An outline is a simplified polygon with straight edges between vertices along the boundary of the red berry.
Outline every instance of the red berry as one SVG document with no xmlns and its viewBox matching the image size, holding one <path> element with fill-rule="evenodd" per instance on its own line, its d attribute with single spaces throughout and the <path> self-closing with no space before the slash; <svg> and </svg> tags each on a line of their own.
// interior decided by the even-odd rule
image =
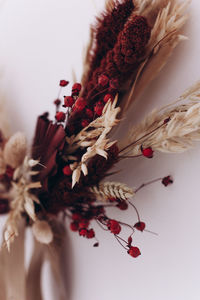
<svg viewBox="0 0 200 300">
<path fill-rule="evenodd" d="M 146 226 L 144 222 L 138 222 L 134 225 L 134 229 L 135 228 L 140 231 L 142 232 L 142 230 L 143 232 Z"/>
<path fill-rule="evenodd" d="M 79 226 L 79 229 L 86 229 L 89 225 L 89 221 L 87 220 L 82 219 L 80 223 L 79 221 L 79 225 L 78 223 Z"/>
<path fill-rule="evenodd" d="M 104 76 L 103 74 L 99 76 L 98 79 L 98 85 L 102 86 L 103 87 L 104 87 L 108 84 L 109 80 L 109 79 L 105 74 Z"/>
<path fill-rule="evenodd" d="M 168 177 L 164 177 L 162 180 L 162 184 L 165 186 L 167 186 L 173 183 L 173 178 L 172 180 L 171 176 L 166 176 Z"/>
<path fill-rule="evenodd" d="M 64 105 L 62 106 L 67 107 L 72 107 L 75 101 L 74 101 L 73 97 L 69 96 L 65 96 L 64 99 Z"/>
<path fill-rule="evenodd" d="M 80 83 L 75 83 L 72 87 L 72 95 L 74 96 L 78 96 L 80 92 L 82 87 Z"/>
<path fill-rule="evenodd" d="M 105 103 L 109 101 L 109 100 L 113 101 L 114 99 L 113 95 L 109 94 L 106 94 L 104 97 L 104 101 Z"/>
<path fill-rule="evenodd" d="M 88 126 L 90 122 L 86 119 L 83 119 L 81 122 L 82 127 L 84 128 Z"/>
<path fill-rule="evenodd" d="M 87 229 L 80 229 L 79 231 L 79 235 L 85 237 L 87 236 Z"/>
<path fill-rule="evenodd" d="M 78 231 L 79 227 L 77 223 L 75 222 L 71 222 L 70 227 L 71 230 L 75 232 Z"/>
<path fill-rule="evenodd" d="M 94 115 L 92 110 L 90 109 L 86 109 L 86 114 L 89 119 L 93 119 L 93 115 Z"/>
<path fill-rule="evenodd" d="M 60 80 L 60 86 L 63 87 L 67 86 L 69 83 L 69 81 L 64 80 Z"/>
<path fill-rule="evenodd" d="M 95 233 L 93 229 L 91 229 L 87 231 L 87 238 L 90 239 L 95 237 Z"/>
<path fill-rule="evenodd" d="M 84 98 L 80 97 L 79 97 L 76 101 L 74 106 L 76 111 L 82 111 L 84 109 L 87 104 L 87 102 Z"/>
<path fill-rule="evenodd" d="M 72 87 L 72 91 L 75 90 L 79 91 L 80 92 L 82 87 L 80 83 L 75 83 Z"/>
<path fill-rule="evenodd" d="M 135 258 L 139 256 L 140 254 L 141 256 L 141 253 L 138 247 L 134 247 L 132 245 L 128 251 L 128 254 Z"/>
<path fill-rule="evenodd" d="M 98 101 L 95 105 L 94 110 L 97 115 L 100 116 L 102 115 L 103 107 L 104 109 L 104 104 L 100 101 Z"/>
<path fill-rule="evenodd" d="M 115 234 L 119 234 L 121 231 L 121 227 L 118 221 L 114 220 L 109 220 L 108 224 L 108 228 L 111 232 L 111 233 Z"/>
<path fill-rule="evenodd" d="M 55 105 L 58 106 L 61 104 L 61 100 L 60 99 L 56 99 L 54 102 Z"/>
<path fill-rule="evenodd" d="M 71 176 L 72 175 L 72 171 L 69 165 L 66 165 L 63 169 L 63 174 L 67 176 Z"/>
<path fill-rule="evenodd" d="M 152 158 L 153 156 L 153 152 L 154 152 L 151 147 L 147 147 L 149 148 L 142 149 L 142 152 L 143 156 L 147 157 L 148 158 Z"/>
<path fill-rule="evenodd" d="M 79 222 L 83 219 L 82 218 L 81 214 L 77 213 L 73 213 L 72 215 L 72 219 L 77 222 Z"/>
<path fill-rule="evenodd" d="M 124 200 L 122 201 L 121 202 L 117 204 L 117 207 L 121 210 L 126 210 L 128 207 L 128 205 L 126 201 Z"/>
<path fill-rule="evenodd" d="M 55 117 L 58 122 L 64 122 L 66 117 L 65 113 L 60 111 L 61 112 L 57 112 Z"/>
</svg>

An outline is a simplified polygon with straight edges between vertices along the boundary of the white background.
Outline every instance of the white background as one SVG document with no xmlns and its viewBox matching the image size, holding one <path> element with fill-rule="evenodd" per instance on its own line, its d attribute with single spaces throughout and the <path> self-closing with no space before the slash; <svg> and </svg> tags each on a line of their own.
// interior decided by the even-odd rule
<svg viewBox="0 0 200 300">
<path fill-rule="evenodd" d="M 157 183 L 142 190 L 133 201 L 140 212 L 141 217 L 146 223 L 148 229 L 158 233 L 158 237 L 148 233 L 137 233 L 134 239 L 136 244 L 140 247 L 142 254 L 139 258 L 133 259 L 125 253 L 109 233 L 96 229 L 97 234 L 100 241 L 100 247 L 96 249 L 92 247 L 92 242 L 81 238 L 77 234 L 70 233 L 69 246 L 71 253 L 71 266 L 66 267 L 72 283 L 72 295 L 70 300 L 120 300 L 124 299 L 151 300 L 200 300 L 199 278 L 200 272 L 200 188 L 200 146 L 196 145 L 195 149 L 179 155 L 168 155 L 156 153 L 155 158 L 151 160 L 145 159 L 136 159 L 124 162 L 122 172 L 114 179 L 123 181 L 133 187 L 137 187 L 142 183 L 161 176 L 172 174 L 175 180 L 174 185 L 166 188 Z M 72 68 L 80 79 L 82 68 L 82 51 L 88 40 L 89 24 L 94 21 L 94 15 L 103 5 L 103 0 L 32 0 L 7 0 L 1 3 L 0 12 L 0 89 L 6 100 L 11 123 L 13 130 L 23 130 L 31 142 L 37 115 L 47 110 L 53 111 L 52 102 L 58 93 L 58 81 L 64 78 L 72 80 Z M 184 90 L 200 78 L 199 56 L 200 52 L 200 41 L 199 37 L 200 29 L 200 0 L 193 0 L 189 10 L 190 19 L 183 31 L 189 38 L 176 49 L 168 64 L 132 109 L 123 127 L 125 133 L 130 123 L 138 121 L 155 106 L 160 106 L 176 99 Z M 113 216 L 133 224 L 136 220 L 135 212 L 131 209 L 126 213 L 113 212 Z M 5 219 L 0 218 L 1 228 Z M 48 300 L 52 300 L 49 294 Z"/>
</svg>

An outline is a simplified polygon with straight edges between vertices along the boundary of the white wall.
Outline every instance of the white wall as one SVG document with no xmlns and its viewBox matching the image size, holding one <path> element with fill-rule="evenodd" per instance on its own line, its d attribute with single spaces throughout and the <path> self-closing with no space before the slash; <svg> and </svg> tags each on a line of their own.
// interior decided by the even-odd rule
<svg viewBox="0 0 200 300">
<path fill-rule="evenodd" d="M 96 249 L 92 247 L 92 242 L 85 240 L 70 232 L 70 243 L 73 250 L 71 258 L 73 268 L 69 270 L 73 285 L 72 300 L 120 300 L 124 299 L 151 300 L 200 300 L 199 280 L 200 258 L 200 228 L 200 145 L 194 149 L 179 155 L 156 154 L 154 159 L 137 159 L 123 163 L 123 171 L 114 179 L 123 181 L 134 187 L 154 178 L 172 174 L 175 180 L 174 184 L 166 189 L 158 183 L 146 188 L 139 193 L 134 202 L 140 212 L 142 219 L 147 223 L 148 229 L 158 233 L 158 237 L 148 233 L 138 234 L 134 237 L 136 243 L 141 249 L 142 255 L 135 260 L 128 256 L 109 233 L 96 229 L 100 243 L 100 247 Z M 54 110 L 52 103 L 57 94 L 59 80 L 63 78 L 72 79 L 71 73 L 73 68 L 80 80 L 81 72 L 82 50 L 87 41 L 89 25 L 94 19 L 95 12 L 103 5 L 104 0 L 5 0 L 0 7 L 0 68 L 1 74 L 0 89 L 6 98 L 13 130 L 24 130 L 31 141 L 37 115 L 47 110 Z M 177 49 L 167 65 L 161 73 L 158 79 L 153 82 L 131 112 L 123 128 L 125 132 L 131 121 L 139 120 L 154 107 L 173 101 L 186 88 L 200 78 L 200 67 L 199 63 L 200 45 L 199 33 L 200 29 L 200 0 L 193 0 L 190 9 L 190 19 L 184 29 L 184 33 L 189 37 L 188 41 L 182 43 Z M 124 213 L 114 212 L 113 215 L 133 224 L 136 219 L 135 214 L 131 209 Z M 49 300 L 57 299 L 48 295 Z M 4 219 L 0 218 L 1 228 Z"/>
</svg>

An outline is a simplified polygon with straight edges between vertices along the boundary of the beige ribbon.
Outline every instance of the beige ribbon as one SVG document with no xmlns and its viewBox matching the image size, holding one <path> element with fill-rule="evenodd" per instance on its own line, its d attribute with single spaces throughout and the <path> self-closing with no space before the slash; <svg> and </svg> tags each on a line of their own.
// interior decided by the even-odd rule
<svg viewBox="0 0 200 300">
<path fill-rule="evenodd" d="M 19 235 L 14 241 L 11 246 L 11 250 L 10 252 L 3 246 L 0 253 L 0 300 L 43 300 L 41 289 L 41 272 L 43 264 L 46 258 L 50 262 L 53 278 L 58 288 L 56 292 L 56 300 L 67 300 L 69 299 L 67 282 L 63 272 L 63 265 L 64 257 L 66 254 L 66 233 L 63 224 L 58 222 L 52 223 L 54 234 L 54 241 L 49 245 L 45 245 L 41 244 L 35 240 L 34 243 L 34 247 L 30 264 L 27 272 L 25 271 L 24 258 L 25 226 L 23 222 L 20 226 Z"/>
</svg>

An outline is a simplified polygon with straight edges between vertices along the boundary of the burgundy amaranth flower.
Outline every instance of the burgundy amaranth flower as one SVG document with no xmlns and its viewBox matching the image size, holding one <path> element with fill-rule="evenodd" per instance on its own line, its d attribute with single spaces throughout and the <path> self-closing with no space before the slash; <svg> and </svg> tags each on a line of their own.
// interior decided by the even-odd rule
<svg viewBox="0 0 200 300">
<path fill-rule="evenodd" d="M 97 23 L 96 27 L 93 32 L 95 36 L 95 48 L 92 55 L 91 60 L 90 72 L 89 77 L 90 78 L 93 71 L 100 65 L 102 58 L 106 55 L 109 50 L 113 48 L 117 40 L 117 37 L 120 31 L 122 30 L 125 23 L 133 11 L 134 7 L 133 0 L 123 0 L 120 4 L 117 0 L 115 5 L 116 5 L 112 11 L 107 11 L 103 13 L 101 17 L 97 19 Z"/>
</svg>

